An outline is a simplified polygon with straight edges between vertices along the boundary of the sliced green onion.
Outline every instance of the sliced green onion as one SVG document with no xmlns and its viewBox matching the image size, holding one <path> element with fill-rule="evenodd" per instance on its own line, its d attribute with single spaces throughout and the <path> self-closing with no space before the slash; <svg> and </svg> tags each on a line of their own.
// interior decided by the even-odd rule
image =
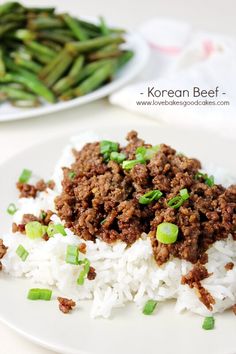
<svg viewBox="0 0 236 354">
<path fill-rule="evenodd" d="M 7 209 L 8 214 L 10 215 L 14 215 L 16 213 L 17 209 L 15 204 L 14 203 L 10 203 Z"/>
<path fill-rule="evenodd" d="M 81 271 L 79 276 L 77 280 L 77 284 L 79 285 L 83 285 L 85 280 L 85 278 L 87 275 L 89 271 L 90 267 L 90 261 L 86 258 L 80 262 L 84 264 L 84 269 Z"/>
<path fill-rule="evenodd" d="M 151 315 L 155 309 L 157 304 L 157 301 L 153 300 L 148 300 L 145 305 L 143 309 L 143 314 L 147 315 Z"/>
<path fill-rule="evenodd" d="M 159 151 L 160 147 L 159 145 L 155 145 L 157 146 L 153 146 L 150 148 L 146 148 L 143 146 L 137 148 L 136 151 L 136 159 L 137 157 L 138 156 L 142 156 L 145 161 L 147 161 L 151 160 L 154 155 Z"/>
<path fill-rule="evenodd" d="M 168 222 L 164 222 L 160 224 L 159 224 L 157 228 L 156 235 L 157 240 L 162 243 L 165 244 L 171 244 L 176 242 L 178 236 L 178 232 L 179 230 L 177 225 Z"/>
<path fill-rule="evenodd" d="M 189 194 L 187 189 L 185 188 L 183 189 L 181 189 L 179 193 L 182 198 L 184 201 L 188 199 L 189 199 Z"/>
<path fill-rule="evenodd" d="M 26 260 L 29 254 L 27 250 L 21 245 L 19 245 L 16 250 L 16 254 L 21 258 L 23 262 Z"/>
<path fill-rule="evenodd" d="M 79 263 L 78 257 L 79 255 L 78 247 L 74 245 L 68 245 L 67 248 L 66 259 L 66 263 L 72 264 L 74 265 L 78 265 Z"/>
<path fill-rule="evenodd" d="M 100 142 L 100 150 L 101 154 L 109 153 L 113 152 L 117 152 L 118 150 L 118 143 L 110 141 L 104 140 Z"/>
<path fill-rule="evenodd" d="M 111 152 L 110 156 L 110 160 L 114 161 L 118 163 L 122 163 L 126 158 L 126 155 L 123 153 L 119 153 L 115 151 Z"/>
<path fill-rule="evenodd" d="M 151 203 L 152 201 L 160 199 L 163 194 L 160 190 L 152 190 L 154 191 L 150 191 L 143 195 L 139 198 L 139 202 L 140 204 L 144 204 L 146 205 Z"/>
<path fill-rule="evenodd" d="M 180 207 L 184 202 L 185 201 L 189 198 L 189 194 L 187 189 L 185 188 L 183 189 L 181 189 L 179 193 L 180 195 L 177 196 L 169 200 L 167 203 L 168 206 L 173 208 L 176 209 Z"/>
<path fill-rule="evenodd" d="M 70 171 L 68 174 L 69 179 L 71 179 L 71 180 L 75 178 L 76 174 L 74 171 Z"/>
<path fill-rule="evenodd" d="M 27 169 L 24 169 L 21 174 L 18 181 L 21 183 L 27 183 L 31 177 L 32 173 L 33 172 Z"/>
<path fill-rule="evenodd" d="M 182 205 L 184 201 L 181 196 L 177 196 L 173 198 L 168 201 L 167 204 L 168 206 L 174 208 L 174 209 L 178 208 Z"/>
<path fill-rule="evenodd" d="M 45 211 L 41 211 L 40 216 L 41 219 L 45 219 L 47 215 Z"/>
<path fill-rule="evenodd" d="M 212 187 L 214 184 L 214 176 L 210 175 L 212 176 L 206 178 L 205 180 L 205 184 L 209 186 L 210 187 Z"/>
<path fill-rule="evenodd" d="M 205 317 L 204 322 L 203 320 L 202 328 L 205 330 L 212 330 L 214 328 L 214 324 L 215 322 L 214 317 Z"/>
<path fill-rule="evenodd" d="M 106 222 L 106 218 L 104 219 L 100 222 L 101 225 L 105 223 Z"/>
<path fill-rule="evenodd" d="M 66 234 L 64 226 L 61 224 L 49 224 L 47 228 L 47 234 L 49 237 L 53 237 L 56 234 L 60 234 L 64 236 L 66 236 Z"/>
<path fill-rule="evenodd" d="M 123 161 L 122 166 L 123 169 L 126 170 L 131 170 L 135 165 L 140 164 L 145 164 L 145 160 L 144 160 L 140 158 L 140 159 L 133 160 L 129 160 Z"/>
<path fill-rule="evenodd" d="M 209 176 L 206 174 L 201 172 L 197 172 L 196 176 L 195 174 L 195 179 L 203 178 L 204 181 L 206 185 L 209 185 L 207 186 L 212 187 L 214 184 L 214 176 Z"/>
<path fill-rule="evenodd" d="M 42 300 L 49 301 L 51 300 L 52 292 L 50 289 L 44 289 L 34 288 L 29 290 L 27 298 L 30 300 Z"/>
<path fill-rule="evenodd" d="M 30 238 L 32 239 L 41 238 L 44 236 L 47 231 L 47 226 L 42 225 L 40 222 L 36 221 L 34 221 L 27 223 L 25 226 L 26 235 Z"/>
</svg>

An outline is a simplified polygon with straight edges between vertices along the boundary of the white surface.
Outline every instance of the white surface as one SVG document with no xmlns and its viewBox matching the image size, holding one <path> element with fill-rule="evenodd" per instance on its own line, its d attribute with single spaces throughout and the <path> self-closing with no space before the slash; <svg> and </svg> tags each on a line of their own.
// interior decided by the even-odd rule
<svg viewBox="0 0 236 354">
<path fill-rule="evenodd" d="M 51 302 L 35 302 L 27 300 L 26 295 L 29 288 L 33 286 L 29 279 L 13 279 L 1 273 L 0 278 L 1 287 L 0 298 L 0 319 L 29 339 L 58 351 L 59 353 L 76 354 L 107 354 L 134 353 L 134 342 L 136 354 L 143 354 L 146 350 L 150 354 L 156 354 L 156 341 L 161 352 L 167 354 L 189 354 L 193 334 L 195 339 L 195 345 L 191 350 L 191 354 L 208 354 L 209 346 L 214 354 L 232 354 L 235 349 L 234 331 L 235 317 L 231 310 L 223 314 L 215 315 L 216 325 L 214 331 L 208 332 L 201 329 L 202 317 L 186 313 L 179 315 L 174 312 L 173 302 L 160 303 L 155 315 L 149 317 L 144 315 L 134 306 L 128 306 L 114 311 L 110 320 L 100 319 L 96 320 L 89 318 L 89 308 L 92 303 L 79 301 L 79 309 L 66 316 L 59 312 L 55 298 L 56 292 Z M 178 151 L 182 151 L 189 156 L 196 156 L 206 165 L 212 162 L 230 170 L 231 174 L 236 175 L 236 166 L 232 165 L 231 157 L 224 154 L 232 146 L 229 141 L 222 139 L 214 140 L 210 133 L 205 134 L 198 131 L 186 131 L 182 129 L 175 129 L 164 126 L 160 127 L 153 126 L 147 127 L 134 125 L 125 127 L 112 124 L 106 131 L 102 125 L 94 131 L 104 138 L 121 141 L 128 130 L 134 128 L 138 130 L 140 136 L 153 144 L 161 142 L 171 143 Z M 37 175 L 47 178 L 51 173 L 54 163 L 60 155 L 63 147 L 68 140 L 68 135 L 63 136 L 43 142 L 20 153 L 16 157 L 5 162 L 0 168 L 0 176 L 7 170 L 10 176 L 0 187 L 0 214 L 3 215 L 0 228 L 1 233 L 5 232 L 12 219 L 5 212 L 6 205 L 16 197 L 16 190 L 12 187 L 23 166 L 27 163 L 27 167 Z M 169 338 L 176 339 L 167 345 Z M 196 143 L 201 139 L 201 147 Z M 233 145 L 234 151 L 236 148 L 236 140 Z M 5 305 L 8 300 L 11 308 Z M 47 155 L 47 159 L 40 158 Z M 212 142 L 210 147 L 208 141 Z"/>
<path fill-rule="evenodd" d="M 138 35 L 134 33 L 129 33 L 125 36 L 126 42 L 124 46 L 125 49 L 133 50 L 134 54 L 133 58 L 123 67 L 118 71 L 111 82 L 84 96 L 63 102 L 59 102 L 52 104 L 45 102 L 42 106 L 31 109 L 24 109 L 15 107 L 8 103 L 1 105 L 0 110 L 0 122 L 7 121 L 16 120 L 40 116 L 47 114 L 65 110 L 71 108 L 83 105 L 107 96 L 120 88 L 134 78 L 138 74 L 139 74 L 146 64 L 148 59 L 149 52 L 149 48 L 145 41 Z"/>
<path fill-rule="evenodd" d="M 35 5 L 47 5 L 55 3 L 62 9 L 72 10 L 73 7 L 77 14 L 81 13 L 95 16 L 102 14 L 110 19 L 110 21 L 132 29 L 154 16 L 169 17 L 185 21 L 193 24 L 195 28 L 200 28 L 204 30 L 215 31 L 236 37 L 235 15 L 236 5 L 235 0 L 227 0 L 223 2 L 218 0 L 197 1 L 193 0 L 171 0 L 167 1 L 157 0 L 128 0 L 120 0 L 114 3 L 109 0 L 90 1 L 82 0 L 81 1 L 69 0 L 65 1 L 61 0 L 56 1 L 46 0 L 34 0 Z M 67 132 L 71 134 L 88 125 L 93 127 L 101 123 L 109 125 L 111 121 L 115 121 L 121 124 L 141 122 L 149 126 L 150 121 L 143 116 L 138 116 L 124 111 L 124 110 L 110 106 L 105 99 L 86 106 L 72 109 L 68 111 L 54 114 L 41 118 L 35 118 L 29 121 L 13 122 L 0 124 L 0 162 L 2 162 L 17 152 L 31 145 L 35 142 Z M 52 354 L 53 352 L 41 348 L 22 338 L 10 330 L 4 325 L 0 324 L 1 354 Z M 7 170 L 5 175 L 1 177 L 1 181 L 8 177 Z M 29 0 L 24 2 L 32 5 L 32 0 Z M 0 0 L 0 4 L 4 2 Z"/>
</svg>

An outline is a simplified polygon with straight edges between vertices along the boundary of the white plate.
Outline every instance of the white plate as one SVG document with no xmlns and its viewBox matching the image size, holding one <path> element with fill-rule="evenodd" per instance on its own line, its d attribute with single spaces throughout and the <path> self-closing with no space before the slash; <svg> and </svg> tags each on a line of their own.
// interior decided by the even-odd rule
<svg viewBox="0 0 236 354">
<path fill-rule="evenodd" d="M 90 303 L 79 303 L 79 309 L 68 315 L 64 315 L 59 311 L 56 299 L 49 302 L 31 302 L 26 299 L 27 290 L 32 286 L 29 280 L 9 278 L 0 272 L 0 320 L 29 339 L 60 353 L 67 354 L 155 354 L 159 353 L 164 354 L 231 354 L 236 353 L 235 330 L 236 318 L 231 311 L 216 316 L 216 328 L 212 331 L 202 331 L 202 317 L 186 313 L 178 316 L 173 310 L 173 302 L 161 303 L 154 316 L 143 316 L 137 308 L 131 305 L 115 310 L 111 320 L 98 319 L 94 320 L 89 318 L 89 311 Z M 232 175 L 236 176 L 236 166 L 232 159 L 232 154 L 227 153 L 236 149 L 236 142 L 231 142 L 202 132 L 173 129 L 167 126 L 163 127 L 153 125 L 149 127 L 136 127 L 142 137 L 153 143 L 166 142 L 182 152 L 199 158 L 205 162 L 213 162 L 229 169 Z M 46 178 L 50 176 L 54 165 L 69 137 L 63 136 L 50 141 L 46 141 L 19 154 L 0 166 L 0 174 L 2 183 L 0 185 L 0 213 L 1 217 L 0 234 L 6 231 L 9 227 L 11 219 L 6 213 L 6 206 L 16 198 L 14 184 L 23 167 L 31 168 L 36 174 Z M 100 127 L 95 131 L 103 138 L 122 141 L 128 130 L 135 127 L 125 127 L 113 126 Z"/>
<path fill-rule="evenodd" d="M 20 108 L 14 107 L 8 103 L 0 104 L 0 122 L 23 119 L 44 115 L 78 106 L 88 103 L 107 96 L 129 82 L 131 80 L 143 69 L 147 61 L 149 54 L 149 49 L 145 41 L 137 34 L 131 32 L 125 35 L 126 40 L 125 47 L 134 51 L 134 56 L 124 67 L 119 70 L 111 82 L 92 92 L 84 96 L 76 98 L 75 99 L 63 102 L 59 102 L 52 104 L 46 103 L 39 107 L 33 108 Z"/>
</svg>

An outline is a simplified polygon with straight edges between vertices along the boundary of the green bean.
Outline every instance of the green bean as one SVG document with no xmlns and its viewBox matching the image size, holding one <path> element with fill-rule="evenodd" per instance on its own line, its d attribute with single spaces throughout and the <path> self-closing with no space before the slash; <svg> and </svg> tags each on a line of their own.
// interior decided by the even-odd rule
<svg viewBox="0 0 236 354">
<path fill-rule="evenodd" d="M 19 23 L 17 22 L 11 22 L 9 23 L 0 25 L 0 37 L 4 36 L 3 35 L 11 30 L 13 30 L 19 27 Z"/>
<path fill-rule="evenodd" d="M 48 47 L 38 43 L 35 41 L 28 41 L 30 42 L 25 42 L 25 46 L 31 50 L 33 52 L 35 52 L 42 55 L 45 55 L 52 58 L 53 59 L 57 54 L 57 52 Z"/>
<path fill-rule="evenodd" d="M 47 75 L 49 75 L 54 68 L 58 63 L 60 63 L 64 56 L 64 51 L 61 51 L 58 55 L 45 66 L 39 73 L 39 77 L 40 79 L 44 79 Z"/>
<path fill-rule="evenodd" d="M 33 30 L 52 29 L 57 28 L 61 28 L 65 27 L 65 25 L 62 20 L 58 19 L 60 18 L 44 17 L 38 17 L 34 19 L 31 19 L 28 23 L 28 28 Z"/>
<path fill-rule="evenodd" d="M 3 55 L 3 50 L 0 46 L 0 76 L 4 76 L 6 71 L 4 60 Z"/>
<path fill-rule="evenodd" d="M 122 55 L 118 58 L 118 66 L 117 64 L 118 69 L 125 65 L 128 61 L 132 59 L 134 55 L 134 52 L 132 51 L 127 51 L 129 50 L 125 51 L 124 51 Z"/>
<path fill-rule="evenodd" d="M 74 52 L 81 53 L 97 49 L 109 44 L 115 43 L 119 44 L 124 42 L 123 38 L 119 36 L 107 35 L 109 36 L 105 36 L 87 40 L 88 41 L 78 42 L 71 42 L 66 45 L 66 47 L 69 51 Z"/>
<path fill-rule="evenodd" d="M 78 83 L 78 79 L 84 62 L 84 58 L 83 56 L 79 56 L 75 61 L 72 67 L 67 76 L 59 80 L 53 87 L 53 91 L 58 94 L 61 94 Z"/>
<path fill-rule="evenodd" d="M 55 102 L 55 97 L 53 93 L 40 81 L 39 81 L 35 75 L 28 72 L 25 70 L 21 69 L 16 72 L 7 73 L 4 77 L 0 78 L 0 82 L 3 83 L 8 83 L 13 82 L 22 84 L 24 86 L 34 93 L 48 101 L 52 103 Z"/>
<path fill-rule="evenodd" d="M 64 101 L 70 100 L 74 98 L 75 98 L 74 90 L 73 89 L 69 89 L 63 93 L 59 98 Z"/>
<path fill-rule="evenodd" d="M 15 63 L 21 67 L 29 70 L 36 74 L 38 74 L 42 69 L 42 65 L 39 64 L 33 61 L 28 59 L 24 59 L 23 57 L 16 53 L 15 57 L 14 55 Z"/>
<path fill-rule="evenodd" d="M 82 96 L 89 93 L 93 91 L 97 88 L 103 83 L 110 78 L 114 71 L 114 66 L 108 63 L 109 64 L 106 64 L 102 67 L 98 69 L 89 77 L 80 84 L 74 91 L 75 95 L 78 96 Z"/>
<path fill-rule="evenodd" d="M 100 17 L 100 30 L 103 35 L 109 35 L 110 33 L 110 29 L 108 28 L 106 23 L 103 17 Z"/>
<path fill-rule="evenodd" d="M 18 29 L 10 34 L 10 38 L 14 38 L 24 41 L 31 41 L 35 39 L 36 38 L 36 34 L 33 32 L 26 29 Z"/>
<path fill-rule="evenodd" d="M 90 54 L 88 54 L 88 59 L 91 60 L 96 60 L 108 58 L 114 58 L 119 56 L 123 53 L 121 49 L 115 44 L 111 44 L 109 45 L 108 45 L 95 52 L 93 52 Z"/>
<path fill-rule="evenodd" d="M 62 50 L 62 46 L 61 45 L 50 40 L 42 40 L 41 43 L 42 44 L 52 49 L 57 52 L 60 52 Z"/>
<path fill-rule="evenodd" d="M 88 38 L 88 37 L 85 31 L 83 30 L 78 22 L 79 21 L 77 21 L 67 14 L 63 14 L 62 17 L 64 21 L 71 30 L 76 38 L 81 41 L 87 40 Z"/>
<path fill-rule="evenodd" d="M 72 41 L 72 37 L 60 33 L 47 31 L 42 31 L 37 33 L 37 38 L 39 39 L 43 39 L 50 40 L 63 44 L 65 44 L 71 41 Z"/>
<path fill-rule="evenodd" d="M 39 14 L 43 13 L 52 14 L 55 12 L 55 8 L 53 7 L 40 8 L 32 7 L 27 7 L 26 10 L 31 13 Z"/>
<path fill-rule="evenodd" d="M 0 24 L 2 24 L 12 22 L 22 22 L 26 20 L 26 15 L 24 14 L 10 13 L 0 17 Z"/>
<path fill-rule="evenodd" d="M 38 100 L 32 101 L 34 100 L 17 100 L 11 99 L 10 101 L 13 106 L 21 108 L 31 108 L 39 106 L 40 104 Z"/>
<path fill-rule="evenodd" d="M 61 78 L 64 73 L 70 66 L 73 60 L 73 56 L 65 50 L 63 51 L 63 55 L 60 62 L 57 63 L 57 64 L 51 72 L 43 79 L 46 85 L 49 87 L 53 86 L 53 84 Z"/>
<path fill-rule="evenodd" d="M 22 6 L 17 2 L 7 2 L 1 5 L 0 6 L 0 16 L 10 13 L 12 13 L 10 12 L 17 10 L 15 9 Z"/>
<path fill-rule="evenodd" d="M 7 85 L 1 86 L 0 84 L 0 93 L 5 93 L 8 98 L 20 100 L 31 100 L 36 101 L 37 99 L 38 98 L 34 95 L 25 91 L 15 88 L 14 88 L 10 86 L 5 86 Z"/>
</svg>

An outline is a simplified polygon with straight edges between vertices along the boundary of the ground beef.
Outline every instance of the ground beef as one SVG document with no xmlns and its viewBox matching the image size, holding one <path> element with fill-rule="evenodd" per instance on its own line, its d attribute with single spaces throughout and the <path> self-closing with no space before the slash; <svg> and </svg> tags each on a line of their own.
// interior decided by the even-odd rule
<svg viewBox="0 0 236 354">
<path fill-rule="evenodd" d="M 210 310 L 212 310 L 212 305 L 216 303 L 214 299 L 208 291 L 202 286 L 201 282 L 202 280 L 211 276 L 211 273 L 208 273 L 207 269 L 202 264 L 198 263 L 194 265 L 193 269 L 188 272 L 185 276 L 182 276 L 181 283 L 183 285 L 187 284 L 189 287 L 195 289 L 200 301 Z"/>
<path fill-rule="evenodd" d="M 201 165 L 198 160 L 179 154 L 169 146 L 162 144 L 158 152 L 145 164 L 137 164 L 129 171 L 123 170 L 122 165 L 113 161 L 105 162 L 100 152 L 100 142 L 86 144 L 81 151 L 74 151 L 75 161 L 70 168 L 63 168 L 64 177 L 62 184 L 63 189 L 61 195 L 56 198 L 56 206 L 59 215 L 66 225 L 85 240 L 93 240 L 97 237 L 108 243 L 112 243 L 118 240 L 125 241 L 129 246 L 138 239 L 143 231 L 150 235 L 155 261 L 160 265 L 164 263 L 171 257 L 176 257 L 187 260 L 195 264 L 198 262 L 203 264 L 207 262 L 206 251 L 215 241 L 226 238 L 230 233 L 236 240 L 236 185 L 232 186 L 226 189 L 220 185 L 207 186 L 203 177 L 196 177 Z M 167 245 L 156 241 L 156 227 L 163 222 L 170 222 L 178 225 L 179 231 L 177 242 Z M 151 145 L 138 138 L 137 133 L 133 131 L 127 135 L 128 144 L 124 147 L 119 147 L 119 151 L 125 153 L 128 160 L 135 159 L 135 152 L 138 146 L 150 147 Z M 178 195 L 182 188 L 187 188 L 190 196 L 177 210 L 166 205 L 170 199 Z M 154 189 L 159 189 L 164 195 L 158 200 L 146 206 L 139 203 L 140 196 Z M 199 292 L 206 296 L 200 287 Z"/>
<path fill-rule="evenodd" d="M 6 253 L 8 248 L 8 247 L 5 246 L 2 239 L 0 239 L 0 259 L 2 259 Z M 0 260 L 0 272 L 2 269 L 2 264 Z"/>
<path fill-rule="evenodd" d="M 232 306 L 233 313 L 236 315 L 236 304 Z"/>
<path fill-rule="evenodd" d="M 232 270 L 234 267 L 234 263 L 232 262 L 227 263 L 225 266 L 225 268 L 228 272 L 228 270 Z"/>
<path fill-rule="evenodd" d="M 94 268 L 90 266 L 89 271 L 87 275 L 87 279 L 90 280 L 94 280 L 95 279 L 97 274 L 96 273 L 95 268 Z"/>
<path fill-rule="evenodd" d="M 86 251 L 87 247 L 85 243 L 81 243 L 78 247 L 79 252 L 80 252 L 84 254 L 86 254 Z"/>
<path fill-rule="evenodd" d="M 60 311 L 66 314 L 70 312 L 73 308 L 74 306 L 75 308 L 76 304 L 72 299 L 62 298 L 64 297 L 58 297 L 57 299 L 59 303 L 59 307 Z"/>
<path fill-rule="evenodd" d="M 47 188 L 54 189 L 55 185 L 55 182 L 53 181 L 46 182 L 42 179 L 38 181 L 35 186 L 30 184 L 26 183 L 17 182 L 16 186 L 20 193 L 19 197 L 22 198 L 35 198 L 37 194 L 37 192 L 42 192 L 46 190 Z"/>
</svg>

